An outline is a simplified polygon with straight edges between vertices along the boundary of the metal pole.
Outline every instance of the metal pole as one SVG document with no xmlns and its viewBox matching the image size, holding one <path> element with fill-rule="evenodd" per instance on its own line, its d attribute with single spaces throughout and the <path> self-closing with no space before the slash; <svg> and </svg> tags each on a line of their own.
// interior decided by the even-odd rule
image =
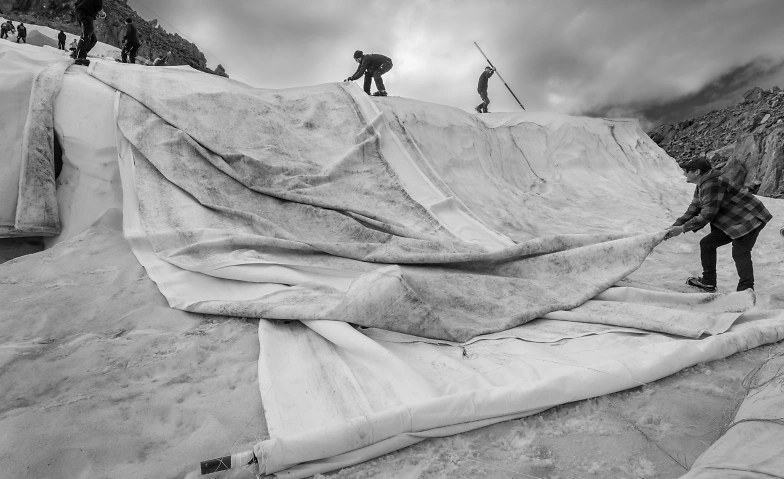
<svg viewBox="0 0 784 479">
<path fill-rule="evenodd" d="M 484 53 L 475 41 L 474 44 L 486 60 L 491 67 L 495 70 L 501 80 L 517 102 L 524 111 L 525 109 L 522 104 L 502 77 L 501 75 L 493 65 L 488 58 Z"/>
</svg>

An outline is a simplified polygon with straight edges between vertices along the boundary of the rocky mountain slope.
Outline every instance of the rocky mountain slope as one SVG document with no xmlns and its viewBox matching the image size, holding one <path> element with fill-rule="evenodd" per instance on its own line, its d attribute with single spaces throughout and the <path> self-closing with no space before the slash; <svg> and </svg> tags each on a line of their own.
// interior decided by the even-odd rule
<svg viewBox="0 0 784 479">
<path fill-rule="evenodd" d="M 127 4 L 126 0 L 104 0 L 104 10 L 107 14 L 106 18 L 95 23 L 97 36 L 99 41 L 118 47 L 122 46 L 121 40 L 124 34 L 125 18 L 132 17 L 137 28 L 142 45 L 139 51 L 139 57 L 150 60 L 163 53 L 172 52 L 170 65 L 189 65 L 198 70 L 223 76 L 228 76 L 220 64 L 214 71 L 208 68 L 206 58 L 196 45 L 176 34 L 168 33 L 158 24 L 157 20 L 146 21 L 141 17 Z M 47 0 L 0 0 L 0 14 L 13 20 L 46 26 L 78 35 L 82 32 L 74 17 L 72 1 Z"/>
<path fill-rule="evenodd" d="M 673 125 L 660 125 L 647 134 L 671 156 L 679 162 L 704 155 L 732 181 L 762 196 L 784 198 L 784 90 L 776 87 L 769 91 L 756 87 L 746 92 L 739 104 Z"/>
</svg>

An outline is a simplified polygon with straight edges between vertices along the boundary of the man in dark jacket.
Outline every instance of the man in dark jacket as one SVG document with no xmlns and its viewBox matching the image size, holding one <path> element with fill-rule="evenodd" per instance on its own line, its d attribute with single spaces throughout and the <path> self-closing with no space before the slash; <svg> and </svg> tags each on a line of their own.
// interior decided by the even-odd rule
<svg viewBox="0 0 784 479">
<path fill-rule="evenodd" d="M 359 67 L 355 73 L 344 81 L 354 81 L 364 74 L 364 91 L 370 95 L 370 87 L 371 79 L 374 79 L 378 91 L 373 94 L 375 96 L 388 96 L 381 76 L 390 70 L 393 66 L 392 61 L 389 57 L 379 54 L 365 54 L 361 51 L 357 50 L 354 54 L 355 61 L 359 63 Z"/>
<path fill-rule="evenodd" d="M 490 101 L 487 95 L 488 80 L 493 74 L 495 70 L 491 67 L 487 66 L 479 78 L 478 86 L 477 90 L 483 102 L 474 109 L 479 113 L 488 113 L 488 108 Z"/>
<path fill-rule="evenodd" d="M 20 23 L 17 28 L 17 41 L 15 42 L 19 43 L 20 40 L 26 43 L 26 35 L 27 33 L 26 28 L 23 23 Z"/>
<path fill-rule="evenodd" d="M 128 63 L 128 56 L 130 59 L 130 63 L 135 63 L 136 55 L 140 46 L 137 29 L 132 22 L 132 18 L 128 17 L 126 20 L 126 27 L 125 34 L 123 38 L 123 48 L 121 52 L 121 58 L 123 63 Z"/>
<path fill-rule="evenodd" d="M 65 50 L 66 35 L 61 29 L 58 35 L 58 49 Z"/>
<path fill-rule="evenodd" d="M 670 228 L 664 239 L 668 239 L 687 231 L 697 231 L 709 223 L 712 231 L 700 241 L 701 259 L 703 271 L 702 277 L 689 277 L 686 283 L 708 292 L 716 292 L 716 248 L 732 243 L 732 254 L 739 278 L 737 292 L 754 288 L 754 279 L 751 252 L 760 232 L 772 216 L 759 199 L 752 194 L 738 189 L 725 178 L 717 170 L 713 170 L 707 159 L 699 158 L 682 165 L 687 182 L 697 185 L 693 199 L 685 214 L 676 220 Z"/>
<path fill-rule="evenodd" d="M 87 53 L 94 47 L 97 42 L 94 27 L 94 22 L 102 11 L 103 4 L 102 0 L 78 0 L 75 7 L 76 17 L 82 29 L 82 33 L 74 55 L 77 64 L 85 65 L 89 65 L 89 60 L 87 60 Z"/>
<path fill-rule="evenodd" d="M 8 39 L 8 32 L 15 33 L 15 28 L 10 20 L 1 25 L 0 28 L 0 38 L 4 39 Z"/>
</svg>

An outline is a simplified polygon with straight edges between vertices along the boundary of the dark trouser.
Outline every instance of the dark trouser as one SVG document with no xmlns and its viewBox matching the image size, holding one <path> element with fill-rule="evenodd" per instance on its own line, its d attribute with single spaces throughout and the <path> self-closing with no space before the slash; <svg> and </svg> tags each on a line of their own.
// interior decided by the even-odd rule
<svg viewBox="0 0 784 479">
<path fill-rule="evenodd" d="M 390 62 L 385 62 L 380 65 L 376 70 L 366 70 L 364 78 L 364 91 L 370 95 L 370 91 L 371 79 L 374 79 L 377 90 L 381 91 L 385 91 L 384 83 L 381 76 L 387 72 L 392 68 L 393 64 Z"/>
<path fill-rule="evenodd" d="M 488 112 L 488 107 L 490 103 L 490 101 L 487 95 L 487 90 L 478 90 L 478 92 L 480 96 L 483 101 L 481 104 L 476 107 L 476 109 L 486 113 Z"/>
<path fill-rule="evenodd" d="M 137 53 L 140 46 L 139 44 L 131 45 L 126 44 L 123 48 L 121 52 L 121 59 L 123 63 L 128 63 L 128 58 L 130 59 L 130 63 L 135 63 Z"/>
<path fill-rule="evenodd" d="M 732 255 L 739 276 L 738 291 L 749 289 L 754 287 L 753 265 L 751 255 L 752 249 L 760 232 L 765 225 L 761 226 L 741 237 L 733 240 L 722 231 L 711 224 L 711 232 L 700 241 L 701 259 L 703 270 L 703 281 L 708 284 L 716 285 L 716 274 L 717 248 L 732 243 Z"/>
<path fill-rule="evenodd" d="M 26 43 L 26 36 L 17 36 L 16 44 L 17 42 L 18 44 L 20 40 Z"/>
<path fill-rule="evenodd" d="M 58 43 L 58 49 L 63 50 L 65 50 L 65 44 L 63 41 L 62 43 Z"/>
<path fill-rule="evenodd" d="M 0 39 L 7 39 L 8 37 L 8 30 L 3 29 L 1 30 L 0 31 Z"/>
<path fill-rule="evenodd" d="M 86 59 L 88 52 L 94 47 L 97 42 L 97 38 L 94 31 L 94 20 L 91 16 L 85 15 L 79 15 L 78 19 L 82 29 L 82 33 L 76 51 L 76 58 L 82 59 Z"/>
</svg>

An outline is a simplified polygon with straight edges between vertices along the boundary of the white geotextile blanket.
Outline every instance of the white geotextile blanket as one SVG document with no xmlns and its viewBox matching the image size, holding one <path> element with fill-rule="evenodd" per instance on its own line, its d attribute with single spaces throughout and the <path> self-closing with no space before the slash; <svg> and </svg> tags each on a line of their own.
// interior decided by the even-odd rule
<svg viewBox="0 0 784 479">
<path fill-rule="evenodd" d="M 144 232 L 157 257 L 181 269 L 227 280 L 224 284 L 259 283 L 252 296 L 227 300 L 217 293 L 195 298 L 172 293 L 175 286 L 157 281 L 172 306 L 195 312 L 285 320 L 335 320 L 427 338 L 463 342 L 480 335 L 504 331 L 550 313 L 554 319 L 591 321 L 695 337 L 725 330 L 739 314 L 700 315 L 654 310 L 664 319 L 651 322 L 651 303 L 610 301 L 585 303 L 635 270 L 662 238 L 663 232 L 642 234 L 614 233 L 545 236 L 516 244 L 482 223 L 461 202 L 447 196 L 417 168 L 381 115 L 372 116 L 372 102 L 357 89 L 336 84 L 277 91 L 256 89 L 183 68 L 155 69 L 95 62 L 89 74 L 119 91 L 118 127 L 134 148 L 134 180 Z M 579 307 L 570 313 L 553 313 Z"/>
<path fill-rule="evenodd" d="M 784 338 L 784 319 L 779 312 L 743 314 L 755 301 L 750 292 L 724 295 L 684 294 L 605 286 L 572 311 L 550 310 L 557 320 L 539 319 L 484 335 L 427 337 L 373 323 L 368 330 L 340 321 L 286 317 L 259 323 L 259 381 L 270 438 L 257 444 L 253 451 L 259 459 L 257 472 L 289 477 L 302 477 L 351 465 L 432 437 L 455 434 L 505 420 L 525 416 L 559 404 L 629 388 L 672 374 L 680 369 Z M 118 94 L 115 101 L 118 118 L 117 140 L 124 191 L 124 232 L 135 254 L 172 305 L 197 312 L 202 304 L 252 303 L 298 285 L 318 283 L 340 291 L 350 291 L 353 283 L 368 267 L 340 269 L 352 257 L 321 258 L 314 264 L 291 261 L 257 261 L 255 254 L 267 254 L 269 245 L 232 251 L 221 249 L 233 243 L 220 231 L 200 232 L 183 220 L 228 209 L 206 206 L 172 185 L 168 204 L 155 203 L 160 196 L 143 197 L 153 187 L 166 188 L 166 181 L 146 182 L 163 175 L 141 150 L 156 153 L 157 146 L 145 144 L 144 135 L 133 136 L 136 126 L 123 121 L 123 107 L 139 112 L 136 101 Z M 445 220 L 437 206 L 445 203 L 432 188 L 437 179 L 423 185 L 432 201 L 419 203 L 430 216 L 418 218 L 445 240 L 449 253 L 508 260 L 508 238 L 486 227 L 461 201 L 453 198 Z M 624 242 L 638 264 L 662 236 L 656 233 L 613 240 L 599 235 L 546 238 L 533 241 L 539 252 L 519 259 L 529 261 L 564 252 L 595 247 L 594 254 L 607 254 L 606 243 Z M 178 262 L 184 248 L 173 255 L 154 245 L 184 234 L 215 240 L 224 262 L 210 264 L 214 251 Z M 168 217 L 176 227 L 165 227 L 162 233 L 149 225 L 167 226 L 165 221 L 146 215 L 157 210 L 187 210 L 188 215 Z M 507 270 L 475 258 L 470 274 Z M 167 130 L 171 138 L 184 137 L 154 115 L 146 114 L 146 123 Z M 181 142 L 163 141 L 163 149 L 175 157 L 184 150 Z M 453 279 L 455 273 L 427 264 L 435 273 Z M 250 236 L 240 223 L 233 230 L 245 242 Z M 427 242 L 417 244 L 432 256 L 439 251 Z M 415 222 L 396 217 L 400 232 Z M 369 251 L 402 254 L 398 249 L 374 247 Z M 160 168 L 168 173 L 174 167 L 163 158 Z M 473 299 L 476 293 L 464 293 L 452 299 Z M 190 261 L 206 258 L 206 268 Z M 385 128 L 375 117 L 375 132 Z M 139 142 L 138 146 L 124 136 L 128 133 Z M 193 149 L 204 148 L 200 142 L 192 142 Z M 368 302 L 384 297 L 369 295 Z M 514 273 L 499 277 L 514 280 Z"/>
<path fill-rule="evenodd" d="M 47 52 L 39 47 L 0 42 L 0 104 L 2 108 L 2 121 L 0 125 L 0 227 L 0 237 L 29 236 L 49 236 L 58 234 L 60 227 L 56 197 L 54 172 L 53 113 L 54 101 L 60 89 L 64 71 L 74 62 L 67 58 Z"/>
</svg>

